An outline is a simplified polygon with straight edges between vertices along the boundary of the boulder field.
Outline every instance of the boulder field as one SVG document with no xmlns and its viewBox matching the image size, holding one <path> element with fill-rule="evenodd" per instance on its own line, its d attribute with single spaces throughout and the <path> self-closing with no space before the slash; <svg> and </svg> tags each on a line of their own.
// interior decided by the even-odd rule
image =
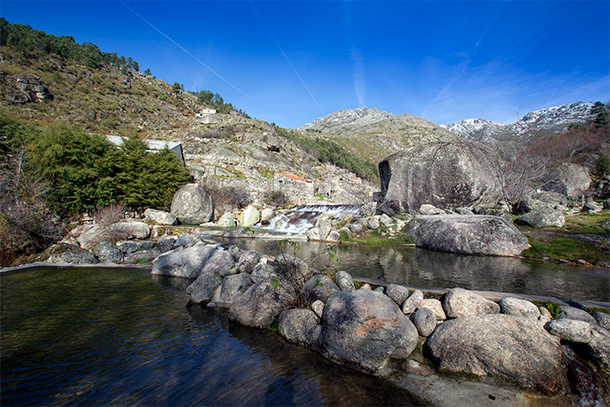
<svg viewBox="0 0 610 407">
<path fill-rule="evenodd" d="M 445 376 L 455 374 L 474 380 L 494 381 L 504 387 L 507 383 L 537 397 L 565 397 L 603 403 L 608 401 L 608 375 L 610 371 L 610 346 L 609 315 L 597 312 L 592 315 L 581 309 L 563 306 L 558 318 L 553 320 L 548 309 L 521 298 L 507 297 L 496 303 L 474 292 L 459 288 L 453 288 L 440 297 L 425 298 L 424 293 L 396 284 L 381 285 L 374 289 L 368 284 L 355 284 L 349 273 L 342 271 L 333 275 L 317 272 L 293 256 L 281 255 L 275 258 L 253 251 L 243 251 L 234 246 L 227 249 L 220 246 L 206 245 L 200 242 L 192 248 L 212 254 L 200 263 L 199 276 L 180 269 L 185 249 L 168 251 L 154 261 L 152 273 L 181 277 L 190 275 L 193 282 L 187 289 L 192 303 L 213 308 L 227 308 L 229 319 L 240 324 L 261 329 L 276 329 L 288 342 L 310 347 L 336 363 L 378 376 L 393 377 L 397 374 L 438 375 Z M 169 262 L 177 267 L 163 268 Z"/>
</svg>

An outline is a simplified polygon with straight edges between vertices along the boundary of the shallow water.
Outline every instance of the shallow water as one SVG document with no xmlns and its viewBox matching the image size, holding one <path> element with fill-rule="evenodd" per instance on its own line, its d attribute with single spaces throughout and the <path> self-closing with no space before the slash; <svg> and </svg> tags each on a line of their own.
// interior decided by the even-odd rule
<svg viewBox="0 0 610 407">
<path fill-rule="evenodd" d="M 146 270 L 115 268 L 41 268 L 0 274 L 0 400 L 2 405 L 231 405 L 420 405 L 409 394 L 387 382 L 334 365 L 311 350 L 286 343 L 277 333 L 242 327 L 228 322 L 225 314 L 196 306 L 188 306 L 188 295 L 183 291 L 189 280 L 154 277 Z"/>
<path fill-rule="evenodd" d="M 318 268 L 332 268 L 345 270 L 356 276 L 424 287 L 449 288 L 458 287 L 475 290 L 504 292 L 555 297 L 566 300 L 570 299 L 591 300 L 610 302 L 610 269 L 583 267 L 532 260 L 523 260 L 511 257 L 483 256 L 468 256 L 400 246 L 339 245 L 317 242 L 299 242 L 297 255 L 303 259 L 313 259 L 312 263 Z M 292 248 L 283 246 L 276 240 L 252 239 L 231 239 L 230 243 L 238 244 L 244 248 L 252 249 L 274 256 L 283 252 L 291 252 Z M 337 246 L 337 255 L 333 260 L 324 249 Z"/>
</svg>

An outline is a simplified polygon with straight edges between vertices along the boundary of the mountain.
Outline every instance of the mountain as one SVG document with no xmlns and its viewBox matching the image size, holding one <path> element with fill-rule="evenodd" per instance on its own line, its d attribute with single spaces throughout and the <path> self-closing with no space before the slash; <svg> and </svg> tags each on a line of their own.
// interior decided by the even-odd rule
<svg viewBox="0 0 610 407">
<path fill-rule="evenodd" d="M 440 126 L 425 119 L 407 114 L 397 115 L 367 107 L 338 111 L 317 119 L 312 122 L 299 127 L 298 130 L 308 137 L 320 137 L 334 141 L 361 159 L 378 162 L 392 154 L 418 144 L 435 140 L 452 139 L 454 135 Z"/>
<path fill-rule="evenodd" d="M 528 113 L 521 118 L 509 124 L 498 123 L 481 119 L 469 119 L 446 125 L 440 125 L 455 134 L 467 138 L 487 143 L 494 143 L 500 141 L 514 141 L 527 144 L 532 144 L 553 134 L 560 134 L 566 131 L 571 125 L 592 123 L 596 116 L 592 112 L 593 103 L 577 102 L 543 109 Z"/>
</svg>

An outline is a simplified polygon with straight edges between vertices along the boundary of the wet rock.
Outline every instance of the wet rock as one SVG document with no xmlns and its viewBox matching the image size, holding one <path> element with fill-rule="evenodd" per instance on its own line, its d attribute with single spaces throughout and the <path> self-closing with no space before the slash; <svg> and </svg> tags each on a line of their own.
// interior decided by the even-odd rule
<svg viewBox="0 0 610 407">
<path fill-rule="evenodd" d="M 213 206 L 211 197 L 202 187 L 194 183 L 185 185 L 177 191 L 173 198 L 171 208 L 171 213 L 176 217 L 184 224 L 194 224 L 196 225 L 210 221 L 213 214 Z"/>
<path fill-rule="evenodd" d="M 163 225 L 175 225 L 178 221 L 176 217 L 172 214 L 168 212 L 149 208 L 144 213 L 147 219 L 153 222 Z"/>
<path fill-rule="evenodd" d="M 416 290 L 404 301 L 401 308 L 404 314 L 408 315 L 413 313 L 417 308 L 422 300 L 424 299 L 424 295 L 420 290 Z"/>
<path fill-rule="evenodd" d="M 431 309 L 427 308 L 419 308 L 416 312 L 412 314 L 410 318 L 413 323 L 417 329 L 419 334 L 424 337 L 427 337 L 433 332 L 437 325 L 437 321 L 436 317 L 434 313 Z"/>
<path fill-rule="evenodd" d="M 340 291 L 339 287 L 326 275 L 322 274 L 318 274 L 309 279 L 302 288 L 300 294 L 303 301 L 307 304 L 311 304 L 317 300 L 326 302 L 329 296 L 334 293 Z"/>
<path fill-rule="evenodd" d="M 540 312 L 537 306 L 531 302 L 526 300 L 510 297 L 502 299 L 499 303 L 500 309 L 502 313 L 511 315 L 527 317 L 528 318 L 536 318 L 540 317 Z"/>
<path fill-rule="evenodd" d="M 216 289 L 222 284 L 223 279 L 219 275 L 212 273 L 201 273 L 192 284 L 187 287 L 186 290 L 190 297 L 190 301 L 194 303 L 203 303 L 211 301 L 214 297 Z"/>
<path fill-rule="evenodd" d="M 442 305 L 445 312 L 448 318 L 459 318 L 482 315 L 485 314 L 495 314 L 500 312 L 500 306 L 496 303 L 488 300 L 477 294 L 461 288 L 453 288 L 445 294 Z"/>
<path fill-rule="evenodd" d="M 591 339 L 591 325 L 588 323 L 583 321 L 572 319 L 556 319 L 546 324 L 545 327 L 550 333 L 566 340 L 579 343 L 588 343 Z"/>
<path fill-rule="evenodd" d="M 345 271 L 338 271 L 334 276 L 334 280 L 339 289 L 343 291 L 346 290 L 351 290 L 355 289 L 355 287 L 351 274 Z"/>
<path fill-rule="evenodd" d="M 519 254 L 530 246 L 526 237 L 509 221 L 502 217 L 483 215 L 443 215 L 425 216 L 421 215 L 414 218 L 407 226 L 407 233 L 417 246 L 434 250 L 466 254 L 494 255 L 503 256 L 514 256 Z"/>
<path fill-rule="evenodd" d="M 400 307 L 407 298 L 409 296 L 409 292 L 408 288 L 401 285 L 395 284 L 389 284 L 385 290 L 385 294 L 389 297 Z"/>
<path fill-rule="evenodd" d="M 368 372 L 380 373 L 392 359 L 405 360 L 415 348 L 418 338 L 417 329 L 390 298 L 378 292 L 366 290 L 351 290 L 338 292 L 330 296 L 325 306 L 321 332 L 319 338 L 319 345 L 323 354 L 328 358 L 342 364 L 355 367 Z"/>
<path fill-rule="evenodd" d="M 517 383 L 525 387 L 547 394 L 559 394 L 566 389 L 567 385 L 564 378 L 564 363 L 560 344 L 538 325 L 534 319 L 501 314 L 452 319 L 438 326 L 425 344 L 433 356 L 440 369 L 456 372 L 466 372 L 481 376 L 491 374 Z"/>
<path fill-rule="evenodd" d="M 280 314 L 279 321 L 278 330 L 281 336 L 285 338 L 288 342 L 312 347 L 317 341 L 317 330 L 319 319 L 313 311 L 308 309 L 298 308 L 284 311 Z"/>
<path fill-rule="evenodd" d="M 116 243 L 107 241 L 103 241 L 98 243 L 93 250 L 93 252 L 100 262 L 105 263 L 122 263 L 125 257 L 123 252 L 117 247 Z"/>
<path fill-rule="evenodd" d="M 269 278 L 254 284 L 243 294 L 234 300 L 229 310 L 229 318 L 243 325 L 258 328 L 269 328 L 273 321 L 274 317 L 290 307 L 297 299 L 293 289 L 282 279 L 278 278 Z"/>
<path fill-rule="evenodd" d="M 195 279 L 198 276 L 206 262 L 211 258 L 218 249 L 216 246 L 208 246 L 201 244 L 183 249 L 178 249 L 159 255 L 153 262 L 152 274 L 163 275 Z"/>
</svg>

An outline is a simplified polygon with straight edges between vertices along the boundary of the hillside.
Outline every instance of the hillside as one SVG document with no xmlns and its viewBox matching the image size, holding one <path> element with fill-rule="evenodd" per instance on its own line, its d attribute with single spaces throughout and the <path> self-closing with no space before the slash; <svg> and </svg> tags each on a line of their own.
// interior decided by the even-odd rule
<svg viewBox="0 0 610 407">
<path fill-rule="evenodd" d="M 453 133 L 463 137 L 487 143 L 492 143 L 506 141 L 513 141 L 528 144 L 533 144 L 551 135 L 564 133 L 571 125 L 586 124 L 592 122 L 596 116 L 592 111 L 593 103 L 576 102 L 576 103 L 562 105 L 539 110 L 528 113 L 519 119 L 509 124 L 498 123 L 481 119 L 469 119 L 442 126 Z"/>
<path fill-rule="evenodd" d="M 419 117 L 406 114 L 400 116 L 372 108 L 365 107 L 351 110 L 342 110 L 317 119 L 298 128 L 303 134 L 309 137 L 322 137 L 335 141 L 356 156 L 363 159 L 378 162 L 394 153 L 409 147 L 434 140 L 449 139 L 456 136 L 434 123 Z"/>
</svg>

